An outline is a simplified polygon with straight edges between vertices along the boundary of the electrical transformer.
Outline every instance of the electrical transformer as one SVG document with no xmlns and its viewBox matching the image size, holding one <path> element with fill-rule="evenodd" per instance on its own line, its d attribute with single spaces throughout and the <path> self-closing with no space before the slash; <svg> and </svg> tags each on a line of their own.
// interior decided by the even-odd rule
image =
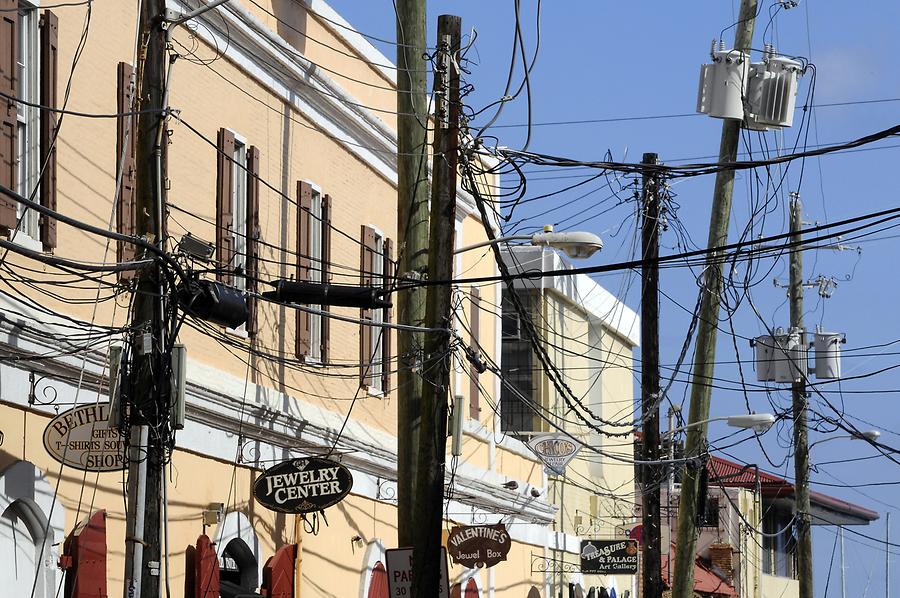
<svg viewBox="0 0 900 598">
<path fill-rule="evenodd" d="M 721 42 L 717 51 L 714 43 L 711 51 L 712 63 L 702 65 L 699 84 L 697 111 L 716 118 L 744 120 L 744 100 L 749 78 L 749 55 L 737 50 L 726 50 Z"/>
<path fill-rule="evenodd" d="M 786 334 L 775 335 L 775 347 L 773 357 L 775 361 L 775 382 L 798 382 L 806 375 L 808 370 L 806 345 L 801 341 L 801 332 L 797 330 L 792 330 Z"/>
<path fill-rule="evenodd" d="M 815 374 L 817 379 L 836 379 L 841 377 L 841 350 L 840 346 L 845 340 L 844 335 L 840 333 L 825 332 L 818 330 L 814 333 L 813 344 L 815 359 Z"/>
<path fill-rule="evenodd" d="M 747 88 L 747 112 L 745 122 L 747 128 L 754 130 L 766 130 L 770 128 L 780 128 L 792 126 L 798 86 L 798 79 L 803 70 L 800 62 L 776 54 L 773 46 L 767 44 L 763 54 L 763 61 L 751 64 L 749 70 L 749 80 Z"/>
<path fill-rule="evenodd" d="M 761 62 L 751 63 L 749 54 L 735 49 L 726 50 L 722 41 L 714 42 L 711 51 L 712 63 L 701 66 L 697 105 L 697 111 L 716 118 L 741 120 L 744 126 L 753 130 L 790 127 L 793 122 L 799 76 L 803 74 L 803 65 L 798 61 L 777 55 L 773 46 L 766 44 Z"/>
<path fill-rule="evenodd" d="M 755 350 L 755 360 L 757 381 L 775 381 L 775 375 L 773 358 L 774 348 L 774 338 L 770 335 L 764 335 L 756 338 L 751 343 Z"/>
</svg>

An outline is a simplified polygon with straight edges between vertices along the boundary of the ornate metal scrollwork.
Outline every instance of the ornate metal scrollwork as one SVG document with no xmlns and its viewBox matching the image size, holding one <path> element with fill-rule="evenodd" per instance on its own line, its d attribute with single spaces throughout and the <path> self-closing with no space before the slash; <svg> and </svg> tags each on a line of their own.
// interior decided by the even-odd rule
<svg viewBox="0 0 900 598">
<path fill-rule="evenodd" d="M 378 478 L 377 485 L 377 492 L 376 499 L 386 502 L 397 502 L 397 486 L 394 480 Z"/>
<path fill-rule="evenodd" d="M 531 573 L 580 573 L 580 563 L 573 563 L 561 559 L 547 558 L 531 553 Z"/>
<path fill-rule="evenodd" d="M 240 445 L 240 449 L 238 453 L 238 463 L 243 464 L 250 464 L 257 463 L 260 459 L 261 453 L 256 439 L 241 437 L 239 441 Z"/>
<path fill-rule="evenodd" d="M 38 389 L 42 382 L 51 377 L 48 375 L 38 375 L 32 371 L 29 375 L 30 388 L 28 398 L 28 402 L 30 406 L 38 405 L 47 406 L 53 405 L 58 413 L 59 407 L 56 403 L 58 396 L 58 391 L 47 382 L 42 388 L 38 394 Z"/>
</svg>

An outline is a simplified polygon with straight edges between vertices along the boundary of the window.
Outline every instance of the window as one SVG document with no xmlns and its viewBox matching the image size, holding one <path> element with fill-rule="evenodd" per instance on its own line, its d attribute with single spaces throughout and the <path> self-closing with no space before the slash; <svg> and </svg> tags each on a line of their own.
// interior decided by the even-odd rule
<svg viewBox="0 0 900 598">
<path fill-rule="evenodd" d="M 538 408 L 535 403 L 540 400 L 538 396 L 534 364 L 535 360 L 531 344 L 520 332 L 519 316 L 510 297 L 505 291 L 501 302 L 503 317 L 502 321 L 503 331 L 501 347 L 501 369 L 503 383 L 501 389 L 501 427 L 504 432 L 523 432 L 536 431 L 537 413 Z M 518 297 L 526 310 L 531 311 L 531 296 L 521 292 Z"/>
<path fill-rule="evenodd" d="M 324 284 L 330 282 L 331 206 L 331 196 L 322 193 L 321 189 L 311 183 L 304 181 L 298 181 L 297 198 L 297 265 L 296 280 Z M 296 352 L 298 359 L 315 363 L 328 363 L 328 355 L 330 322 L 327 316 L 298 309 L 297 317 Z M 310 305 L 309 307 L 326 312 L 330 311 L 328 306 Z"/>
<path fill-rule="evenodd" d="M 323 283 L 323 234 L 322 211 L 322 193 L 313 187 L 312 199 L 309 213 L 310 227 L 309 257 L 311 264 L 308 277 L 310 282 Z M 309 355 L 310 359 L 315 362 L 322 362 L 322 326 L 324 318 L 321 314 L 315 314 L 309 313 L 309 320 L 310 342 Z M 313 305 L 316 309 L 321 309 L 322 305 Z"/>
<path fill-rule="evenodd" d="M 37 41 L 38 34 L 37 21 L 38 13 L 22 1 L 18 19 L 18 53 L 16 59 L 17 78 L 19 86 L 19 97 L 26 102 L 38 103 L 39 48 Z M 39 169 L 38 132 L 40 115 L 39 109 L 20 103 L 17 108 L 17 192 L 28 198 L 38 183 L 37 176 Z M 17 209 L 17 217 L 20 221 L 19 231 L 36 241 L 40 238 L 38 223 L 39 214 L 33 210 L 26 211 L 20 203 Z"/>
<path fill-rule="evenodd" d="M 237 289 L 246 290 L 247 250 L 247 193 L 246 144 L 236 136 L 232 153 L 232 195 L 231 200 L 233 219 L 230 235 L 232 239 L 233 255 L 230 266 L 234 273 L 232 283 Z"/>
<path fill-rule="evenodd" d="M 246 141 L 228 129 L 222 128 L 218 132 L 216 235 L 217 280 L 251 294 L 257 291 L 257 242 L 260 236 L 259 223 L 259 172 L 260 156 L 258 148 L 247 145 Z M 248 294 L 248 321 L 241 329 L 252 335 L 256 329 L 256 302 Z"/>
<path fill-rule="evenodd" d="M 764 504 L 763 530 L 767 535 L 763 536 L 763 572 L 772 575 L 781 577 L 794 578 L 795 570 L 794 562 L 796 543 L 794 532 L 794 526 L 790 525 L 792 518 L 788 512 L 777 509 L 773 504 Z"/>
<path fill-rule="evenodd" d="M 363 322 L 360 326 L 360 384 L 370 392 L 384 394 L 390 391 L 391 356 L 391 329 L 381 325 L 391 321 L 390 308 L 381 309 L 360 309 L 360 318 Z M 392 274 L 392 242 L 380 231 L 370 226 L 362 225 L 361 230 L 361 240 L 360 285 L 364 287 L 389 288 Z"/>
<path fill-rule="evenodd" d="M 699 527 L 712 528 L 719 528 L 719 497 L 707 497 L 705 502 L 703 511 L 700 515 L 699 520 Z"/>
<path fill-rule="evenodd" d="M 28 0 L 0 0 L 0 39 L 8 44 L 0 56 L 0 91 L 9 96 L 20 98 L 23 102 L 6 104 L 0 115 L 0 184 L 56 210 L 56 158 L 51 142 L 56 121 L 55 113 L 28 105 L 24 102 L 56 107 L 56 71 L 58 19 L 49 11 L 38 12 L 35 4 Z M 54 219 L 42 216 L 34 210 L 30 210 L 5 195 L 0 201 L 0 229 L 4 233 L 14 237 L 18 242 L 48 251 L 56 247 L 56 223 Z"/>
</svg>

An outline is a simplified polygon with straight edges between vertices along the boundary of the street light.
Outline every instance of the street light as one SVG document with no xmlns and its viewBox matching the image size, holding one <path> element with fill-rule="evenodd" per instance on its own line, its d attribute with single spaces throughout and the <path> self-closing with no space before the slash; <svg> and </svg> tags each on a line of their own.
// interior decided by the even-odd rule
<svg viewBox="0 0 900 598">
<path fill-rule="evenodd" d="M 870 442 L 875 442 L 881 435 L 880 431 L 872 429 L 872 430 L 863 431 L 851 434 L 831 436 L 815 441 L 809 445 L 810 450 L 814 446 L 832 440 L 843 439 L 866 440 Z"/>
<path fill-rule="evenodd" d="M 598 236 L 592 233 L 583 231 L 569 232 L 554 232 L 552 225 L 545 225 L 543 232 L 530 235 L 518 235 L 502 237 L 455 249 L 453 254 L 457 254 L 481 247 L 514 241 L 529 241 L 531 245 L 551 247 L 562 251 L 571 259 L 586 259 L 603 248 L 603 242 Z"/>
<path fill-rule="evenodd" d="M 728 416 L 715 417 L 700 421 L 691 423 L 681 427 L 669 430 L 666 434 L 671 435 L 677 432 L 683 431 L 689 428 L 715 421 L 726 421 L 728 426 L 737 428 L 750 429 L 757 433 L 764 433 L 773 426 L 776 420 L 774 415 L 766 413 L 761 414 L 747 414 Z"/>
</svg>

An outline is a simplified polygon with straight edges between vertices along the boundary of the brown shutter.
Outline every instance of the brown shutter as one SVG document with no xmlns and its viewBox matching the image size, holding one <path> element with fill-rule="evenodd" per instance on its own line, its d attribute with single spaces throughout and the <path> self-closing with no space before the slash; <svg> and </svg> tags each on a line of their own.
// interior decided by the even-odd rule
<svg viewBox="0 0 900 598">
<path fill-rule="evenodd" d="M 18 0 L 0 0 L 0 92 L 12 97 L 18 97 L 17 64 L 18 38 Z M 18 192 L 17 169 L 17 103 L 7 97 L 0 97 L 0 185 Z M 7 195 L 0 193 L 0 233 L 16 228 L 17 223 L 17 202 Z"/>
<path fill-rule="evenodd" d="M 44 107 L 57 108 L 58 19 L 52 11 L 45 10 L 41 16 L 40 25 L 40 102 Z M 54 211 L 57 209 L 57 194 L 56 147 L 53 141 L 57 120 L 57 113 L 42 108 L 40 115 L 39 143 L 41 164 L 47 163 L 40 181 L 40 196 L 42 205 Z M 44 251 L 49 251 L 57 247 L 57 220 L 46 215 L 40 215 L 40 233 Z"/>
<path fill-rule="evenodd" d="M 239 231 L 246 235 L 246 282 L 248 310 L 246 329 L 249 335 L 254 335 L 258 327 L 258 303 L 254 295 L 258 290 L 259 264 L 258 265 L 259 246 L 258 242 L 261 235 L 259 220 L 259 180 L 260 152 L 256 146 L 250 146 L 247 151 L 247 202 L 246 231 Z"/>
<path fill-rule="evenodd" d="M 469 320 L 471 335 L 471 344 L 473 349 L 478 350 L 480 327 L 480 313 L 481 309 L 480 304 L 481 300 L 479 287 L 471 287 L 470 296 L 470 311 Z M 478 382 L 479 373 L 474 365 L 470 363 L 469 366 L 470 388 L 469 397 L 469 417 L 477 421 L 480 417 L 480 390 Z"/>
<path fill-rule="evenodd" d="M 390 391 L 391 385 L 391 371 L 392 363 L 391 359 L 392 345 L 392 328 L 385 327 L 380 331 L 382 342 L 382 390 L 386 394 Z M 381 281 L 376 281 L 381 288 L 386 289 L 392 286 L 393 268 L 393 244 L 392 240 L 388 238 L 384 238 L 383 242 L 382 263 L 382 269 L 383 275 Z M 391 323 L 391 307 L 383 308 L 382 318 L 384 323 Z"/>
<path fill-rule="evenodd" d="M 136 178 L 135 163 L 135 152 L 133 118 L 120 115 L 117 119 L 117 140 L 115 160 L 115 167 L 117 171 L 117 181 L 120 177 L 118 169 L 122 167 L 120 188 L 116 211 L 117 232 L 132 236 L 136 234 L 136 217 L 134 199 Z M 132 80 L 134 69 L 130 64 L 121 61 L 117 67 L 117 112 L 120 114 L 132 111 L 134 103 L 134 88 Z M 132 261 L 136 255 L 135 244 L 117 241 L 117 261 Z M 123 271 L 119 273 L 119 280 L 134 278 L 135 271 Z"/>
<path fill-rule="evenodd" d="M 233 220 L 233 213 L 232 192 L 234 183 L 233 176 L 233 159 L 235 144 L 234 134 L 223 128 L 218 131 L 217 144 L 217 186 L 216 235 L 216 251 L 219 269 L 216 279 L 227 284 L 231 284 L 232 280 L 231 270 L 234 251 L 232 234 Z"/>
<path fill-rule="evenodd" d="M 369 226 L 361 225 L 360 286 L 372 286 L 372 274 L 374 267 L 375 231 Z M 371 360 L 375 357 L 371 354 L 373 327 L 364 323 L 360 327 L 360 386 L 367 386 Z M 373 317 L 372 309 L 360 309 L 360 319 L 371 321 Z"/>
<path fill-rule="evenodd" d="M 325 285 L 331 282 L 331 262 L 332 250 L 331 246 L 332 238 L 331 222 L 332 212 L 332 196 L 325 194 L 322 199 L 321 226 L 322 235 L 321 262 L 321 280 Z M 321 343 L 320 354 L 322 363 L 328 363 L 330 356 L 330 319 L 327 315 L 330 310 L 330 306 L 324 305 L 320 307 L 326 314 L 321 317 Z"/>
<path fill-rule="evenodd" d="M 310 184 L 303 181 L 297 182 L 297 281 L 304 281 L 309 280 L 311 246 L 310 241 L 311 237 L 310 232 L 312 201 L 312 188 Z M 302 360 L 309 354 L 310 344 L 310 313 L 298 309 L 296 323 L 296 356 Z"/>
</svg>

